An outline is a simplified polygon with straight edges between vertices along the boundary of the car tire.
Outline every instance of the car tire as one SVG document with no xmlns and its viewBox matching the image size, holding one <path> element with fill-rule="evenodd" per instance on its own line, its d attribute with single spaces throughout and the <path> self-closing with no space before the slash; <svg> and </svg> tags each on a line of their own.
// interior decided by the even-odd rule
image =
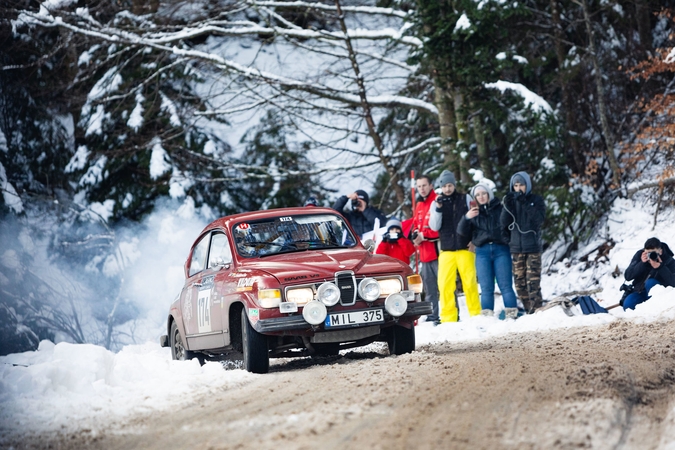
<svg viewBox="0 0 675 450">
<path fill-rule="evenodd" d="M 181 335 L 176 322 L 174 320 L 171 327 L 170 342 L 172 358 L 175 360 L 186 361 L 197 358 L 201 366 L 204 364 L 204 357 L 200 354 L 189 350 L 185 348 L 185 343 Z"/>
<path fill-rule="evenodd" d="M 243 309 L 241 314 L 242 328 L 242 343 L 243 349 L 244 369 L 250 372 L 262 374 L 269 372 L 269 349 L 266 335 L 259 334 L 250 324 L 247 316 L 246 309 Z"/>
<path fill-rule="evenodd" d="M 410 353 L 415 350 L 415 330 L 413 325 L 409 328 L 399 325 L 393 325 L 389 330 L 387 342 L 390 354 L 393 355 L 401 355 L 406 353 Z"/>
</svg>

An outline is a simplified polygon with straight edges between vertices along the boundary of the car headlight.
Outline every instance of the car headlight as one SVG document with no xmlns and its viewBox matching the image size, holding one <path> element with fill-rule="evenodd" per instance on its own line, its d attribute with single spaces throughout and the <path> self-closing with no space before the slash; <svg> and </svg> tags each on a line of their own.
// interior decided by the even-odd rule
<svg viewBox="0 0 675 450">
<path fill-rule="evenodd" d="M 311 301 L 303 307 L 302 315 L 305 320 L 312 325 L 318 325 L 324 322 L 326 318 L 327 314 L 327 310 L 326 306 L 322 303 L 318 301 Z"/>
<path fill-rule="evenodd" d="M 407 277 L 409 289 L 416 293 L 422 293 L 423 291 L 423 284 L 421 276 L 417 274 L 414 274 Z"/>
<path fill-rule="evenodd" d="M 317 290 L 317 297 L 320 302 L 327 306 L 332 306 L 338 303 L 340 299 L 341 294 L 339 289 L 334 283 L 326 282 L 321 284 Z"/>
<path fill-rule="evenodd" d="M 359 283 L 358 288 L 358 293 L 360 297 L 364 300 L 368 302 L 372 302 L 376 300 L 380 297 L 380 285 L 375 279 L 371 278 L 365 278 Z"/>
<path fill-rule="evenodd" d="M 396 293 L 388 296 L 385 301 L 385 309 L 391 316 L 395 317 L 399 317 L 403 315 L 407 309 L 407 302 L 404 296 L 400 294 Z"/>
<path fill-rule="evenodd" d="M 288 289 L 286 292 L 286 302 L 293 302 L 301 306 L 306 304 L 314 299 L 314 293 L 312 287 L 305 287 L 301 288 Z"/>
<path fill-rule="evenodd" d="M 380 296 L 387 296 L 391 294 L 401 292 L 402 288 L 400 279 L 396 278 L 390 278 L 384 279 L 377 280 L 379 284 L 380 290 Z"/>
<path fill-rule="evenodd" d="M 281 293 L 279 289 L 262 289 L 258 291 L 258 297 L 260 304 L 263 308 L 277 308 L 281 301 Z"/>
</svg>

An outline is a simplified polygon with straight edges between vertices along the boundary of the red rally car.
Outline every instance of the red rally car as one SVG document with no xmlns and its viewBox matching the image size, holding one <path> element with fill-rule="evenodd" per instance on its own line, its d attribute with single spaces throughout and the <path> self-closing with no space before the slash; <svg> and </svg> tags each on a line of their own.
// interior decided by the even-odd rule
<svg viewBox="0 0 675 450">
<path fill-rule="evenodd" d="M 391 354 L 404 354 L 415 349 L 415 320 L 432 312 L 431 303 L 421 301 L 422 281 L 406 264 L 384 255 L 375 255 L 363 245 L 340 214 L 329 208 L 301 207 L 238 214 L 217 219 L 204 229 L 192 247 L 185 265 L 185 285 L 170 307 L 166 334 L 160 338 L 160 345 L 171 348 L 173 358 L 180 360 L 228 355 L 243 358 L 245 370 L 256 373 L 267 373 L 270 357 L 336 355 L 342 349 L 366 345 L 375 341 L 386 341 Z"/>
</svg>

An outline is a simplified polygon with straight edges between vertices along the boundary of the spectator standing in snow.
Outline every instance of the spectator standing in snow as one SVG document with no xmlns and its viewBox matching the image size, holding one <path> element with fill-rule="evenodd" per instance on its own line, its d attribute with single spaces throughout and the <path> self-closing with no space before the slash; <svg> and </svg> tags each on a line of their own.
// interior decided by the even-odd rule
<svg viewBox="0 0 675 450">
<path fill-rule="evenodd" d="M 373 231 L 377 219 L 379 219 L 379 227 L 386 223 L 387 218 L 380 210 L 369 205 L 369 196 L 364 190 L 357 190 L 349 195 L 342 195 L 335 203 L 333 208 L 345 216 L 354 230 L 360 238 L 367 232 Z M 351 210 L 344 210 L 349 200 L 351 200 Z"/>
<path fill-rule="evenodd" d="M 633 281 L 633 292 L 625 298 L 622 305 L 624 309 L 635 309 L 635 306 L 649 299 L 649 292 L 656 284 L 675 287 L 675 259 L 673 259 L 673 253 L 667 244 L 663 243 L 655 237 L 647 239 L 644 245 L 644 249 L 637 251 L 625 272 L 625 276 L 626 280 Z"/>
<path fill-rule="evenodd" d="M 458 224 L 457 231 L 460 235 L 469 237 L 476 248 L 476 271 L 481 289 L 480 300 L 483 315 L 494 316 L 494 296 L 495 278 L 502 294 L 506 318 L 517 318 L 518 311 L 516 295 L 513 288 L 511 252 L 508 245 L 509 239 L 508 229 L 501 224 L 501 216 L 503 207 L 499 199 L 494 197 L 491 187 L 480 183 L 471 189 L 471 197 L 475 199 L 476 205 L 471 207 Z"/>
<path fill-rule="evenodd" d="M 440 243 L 440 253 L 438 257 L 438 286 L 440 293 L 440 319 L 442 323 L 449 322 L 457 322 L 459 317 L 455 294 L 457 274 L 459 272 L 470 317 L 480 314 L 481 308 L 478 292 L 478 286 L 476 276 L 476 255 L 468 249 L 471 237 L 461 235 L 456 231 L 461 218 L 468 212 L 467 196 L 458 192 L 455 188 L 456 181 L 453 172 L 444 170 L 437 181 L 442 191 L 432 206 L 429 223 L 431 229 L 438 232 Z"/>
<path fill-rule="evenodd" d="M 532 313 L 542 306 L 543 300 L 540 287 L 541 275 L 541 255 L 542 251 L 541 228 L 545 218 L 545 204 L 542 197 L 533 193 L 531 179 L 526 172 L 521 171 L 514 174 L 510 181 L 510 191 L 504 198 L 501 216 L 502 224 L 510 230 L 510 239 L 509 244 L 512 257 L 513 273 L 517 295 L 521 301 L 527 313 Z"/>
<path fill-rule="evenodd" d="M 413 214 L 411 229 L 411 237 L 413 244 L 418 248 L 421 265 L 420 274 L 422 278 L 425 300 L 432 303 L 432 314 L 425 319 L 436 324 L 440 323 L 439 310 L 438 271 L 438 256 L 436 244 L 438 233 L 429 227 L 430 210 L 436 197 L 431 180 L 427 175 L 422 175 L 416 178 L 416 187 L 418 196 Z"/>
<path fill-rule="evenodd" d="M 403 236 L 401 222 L 395 218 L 391 218 L 386 225 L 387 231 L 383 236 L 382 241 L 378 246 L 375 253 L 387 255 L 398 259 L 406 264 L 410 264 L 410 258 L 415 250 L 413 244 L 407 237 Z"/>
</svg>

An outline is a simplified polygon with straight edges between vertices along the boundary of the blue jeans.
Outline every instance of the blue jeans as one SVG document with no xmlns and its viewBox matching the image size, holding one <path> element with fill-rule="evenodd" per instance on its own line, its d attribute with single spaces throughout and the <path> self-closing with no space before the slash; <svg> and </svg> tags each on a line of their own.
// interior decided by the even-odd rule
<svg viewBox="0 0 675 450">
<path fill-rule="evenodd" d="M 650 289 L 659 283 L 656 279 L 650 278 L 645 281 L 645 287 L 643 291 L 639 292 L 634 292 L 628 295 L 624 300 L 623 306 L 624 310 L 631 309 L 635 309 L 636 305 L 641 303 L 645 301 L 650 298 L 649 293 Z"/>
<path fill-rule="evenodd" d="M 513 289 L 512 266 L 512 262 L 510 250 L 507 245 L 497 244 L 486 244 L 476 248 L 476 268 L 478 279 L 481 289 L 481 305 L 482 309 L 494 310 L 494 304 L 495 277 L 502 294 L 504 305 L 508 308 L 517 308 L 517 301 L 515 293 Z"/>
</svg>

